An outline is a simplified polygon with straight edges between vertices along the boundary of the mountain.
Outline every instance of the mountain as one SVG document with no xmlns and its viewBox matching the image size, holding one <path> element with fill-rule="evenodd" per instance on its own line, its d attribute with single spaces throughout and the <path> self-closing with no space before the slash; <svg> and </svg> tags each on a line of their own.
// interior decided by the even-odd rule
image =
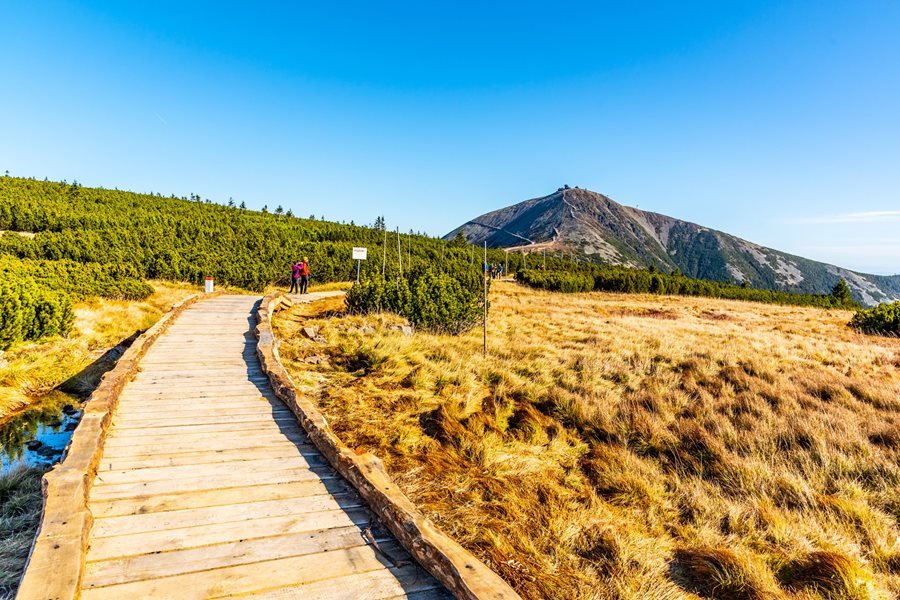
<svg viewBox="0 0 900 600">
<path fill-rule="evenodd" d="M 900 275 L 884 276 L 861 273 L 767 248 L 728 234 L 667 216 L 622 205 L 601 194 L 583 189 L 562 188 L 550 195 L 532 199 L 477 217 L 448 233 L 444 239 L 452 239 L 461 231 L 469 242 L 529 252 L 547 250 L 582 254 L 597 262 L 639 267 L 653 267 L 667 271 L 678 269 L 688 276 L 721 281 L 746 282 L 755 287 L 807 293 L 828 293 L 840 278 L 845 279 L 858 300 L 867 305 L 900 299 Z"/>
</svg>

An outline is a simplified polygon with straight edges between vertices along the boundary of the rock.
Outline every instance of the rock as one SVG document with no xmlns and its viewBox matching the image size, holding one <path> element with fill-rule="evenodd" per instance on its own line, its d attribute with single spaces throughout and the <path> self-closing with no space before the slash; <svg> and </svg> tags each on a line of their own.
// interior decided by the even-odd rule
<svg viewBox="0 0 900 600">
<path fill-rule="evenodd" d="M 68 404 L 63 407 L 62 412 L 70 416 L 76 413 L 77 413 L 77 409 L 72 405 Z"/>
<path fill-rule="evenodd" d="M 61 454 L 61 450 L 48 445 L 44 445 L 36 452 L 40 455 L 44 457 L 50 458 L 55 456 Z"/>
<path fill-rule="evenodd" d="M 35 451 L 42 447 L 43 443 L 38 440 L 31 440 L 26 443 L 26 448 L 31 451 Z"/>
<path fill-rule="evenodd" d="M 327 357 L 319 355 L 313 355 L 306 358 L 305 361 L 306 363 L 316 365 L 327 362 L 328 361 Z"/>
<path fill-rule="evenodd" d="M 413 335 L 414 331 L 412 327 L 413 326 L 406 325 L 402 325 L 401 327 L 400 325 L 400 330 L 405 336 L 409 337 Z"/>
<path fill-rule="evenodd" d="M 366 335 L 370 335 L 375 333 L 376 331 L 375 327 L 374 327 L 370 325 L 366 325 L 364 326 L 363 326 L 358 329 L 359 333 Z"/>
<path fill-rule="evenodd" d="M 77 427 L 79 422 L 75 421 L 70 421 L 70 422 L 66 424 L 65 431 L 70 432 L 74 431 Z"/>
<path fill-rule="evenodd" d="M 319 343 L 327 343 L 327 340 L 323 337 L 318 336 L 313 338 L 313 341 Z"/>
<path fill-rule="evenodd" d="M 318 332 L 317 328 L 313 327 L 304 327 L 300 330 L 302 334 L 309 339 L 315 340 L 318 336 Z"/>
</svg>

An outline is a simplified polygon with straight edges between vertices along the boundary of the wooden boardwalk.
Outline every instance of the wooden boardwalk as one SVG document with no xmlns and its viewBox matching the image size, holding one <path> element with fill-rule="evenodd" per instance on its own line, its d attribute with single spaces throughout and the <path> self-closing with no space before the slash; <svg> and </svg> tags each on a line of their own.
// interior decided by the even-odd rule
<svg viewBox="0 0 900 600">
<path fill-rule="evenodd" d="M 95 518 L 82 579 L 82 598 L 89 600 L 148 598 L 362 599 L 411 598 L 418 600 L 445 600 L 452 596 L 415 563 L 390 536 L 374 524 L 370 512 L 306 439 L 293 414 L 274 396 L 256 358 L 252 311 L 259 298 L 223 295 L 190 306 L 156 342 L 141 361 L 141 372 L 124 388 L 105 446 L 103 458 L 88 504 Z"/>
</svg>

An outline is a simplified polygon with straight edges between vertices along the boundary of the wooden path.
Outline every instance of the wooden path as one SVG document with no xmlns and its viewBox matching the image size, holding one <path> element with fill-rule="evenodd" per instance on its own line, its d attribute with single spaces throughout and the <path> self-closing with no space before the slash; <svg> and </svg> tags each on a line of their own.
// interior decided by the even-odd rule
<svg viewBox="0 0 900 600">
<path fill-rule="evenodd" d="M 156 342 L 141 361 L 141 372 L 125 387 L 105 445 L 103 458 L 88 504 L 95 518 L 82 580 L 83 600 L 155 598 L 362 599 L 411 598 L 417 600 L 444 600 L 452 597 L 429 575 L 413 562 L 392 538 L 372 522 L 371 514 L 352 490 L 327 465 L 299 427 L 293 414 L 274 396 L 256 358 L 252 313 L 258 297 L 222 296 L 190 306 Z M 305 296 L 311 301 L 325 294 Z"/>
</svg>

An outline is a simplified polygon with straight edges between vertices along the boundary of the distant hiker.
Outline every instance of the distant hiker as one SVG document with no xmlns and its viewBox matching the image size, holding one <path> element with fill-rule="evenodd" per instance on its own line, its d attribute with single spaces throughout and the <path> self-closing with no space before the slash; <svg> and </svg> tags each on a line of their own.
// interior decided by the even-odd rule
<svg viewBox="0 0 900 600">
<path fill-rule="evenodd" d="M 307 290 L 309 284 L 310 270 L 308 261 L 308 257 L 304 257 L 302 262 L 299 264 L 300 282 L 300 293 L 304 294 L 308 293 Z"/>
<path fill-rule="evenodd" d="M 292 279 L 291 287 L 289 293 L 299 293 L 299 286 L 300 274 L 301 270 L 299 261 L 295 260 L 291 268 L 291 281 Z"/>
</svg>

